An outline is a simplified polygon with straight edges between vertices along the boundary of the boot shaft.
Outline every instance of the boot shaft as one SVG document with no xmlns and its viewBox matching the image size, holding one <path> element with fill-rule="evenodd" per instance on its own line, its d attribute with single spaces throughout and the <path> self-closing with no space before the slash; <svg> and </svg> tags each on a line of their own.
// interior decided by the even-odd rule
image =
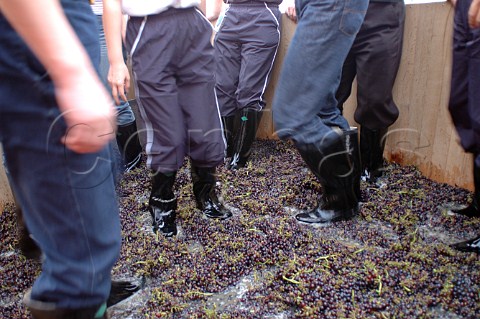
<svg viewBox="0 0 480 319">
<path fill-rule="evenodd" d="M 173 191 L 176 176 L 176 172 L 166 174 L 159 172 L 155 172 L 152 177 L 152 188 L 149 203 L 149 209 L 152 219 L 153 232 L 160 231 L 164 236 L 169 237 L 173 236 L 177 234 L 176 219 L 177 200 Z"/>
<path fill-rule="evenodd" d="M 235 131 L 234 132 L 235 115 L 231 116 L 223 116 L 222 118 L 222 122 L 225 138 L 227 143 L 226 156 L 227 157 L 231 157 L 233 154 L 233 143 Z"/>
<path fill-rule="evenodd" d="M 382 175 L 383 163 L 384 159 L 383 156 L 388 128 L 381 129 L 375 130 L 371 130 L 363 126 L 360 129 L 360 146 L 362 166 L 362 170 L 366 170 L 368 172 L 372 175 Z"/>
<path fill-rule="evenodd" d="M 217 196 L 215 188 L 216 182 L 216 168 L 202 168 L 191 165 L 191 171 L 193 186 L 193 190 L 196 200 L 197 208 L 201 210 L 204 215 L 209 218 L 220 219 L 225 219 L 231 217 L 232 213 L 220 202 Z"/>
<path fill-rule="evenodd" d="M 137 129 L 135 121 L 123 126 L 118 126 L 117 131 L 116 138 L 118 146 L 124 162 L 125 171 L 127 172 L 137 167 L 141 159 L 142 147 L 139 140 Z"/>
<path fill-rule="evenodd" d="M 312 145 L 303 149 L 299 149 L 301 156 L 318 179 L 323 188 L 322 199 L 323 203 L 321 208 L 327 210 L 342 210 L 357 207 L 360 196 L 360 162 L 358 150 L 355 146 L 358 138 L 358 130 L 354 128 L 344 132 L 339 136 L 337 140 L 328 145 L 319 147 Z"/>
<path fill-rule="evenodd" d="M 236 120 L 238 124 L 238 129 L 235 129 L 234 140 L 233 138 L 232 158 L 229 168 L 235 169 L 240 167 L 244 167 L 251 153 L 251 148 L 256 136 L 257 130 L 263 113 L 254 109 L 244 108 L 240 112 Z"/>
<path fill-rule="evenodd" d="M 474 197 L 476 200 L 478 205 L 479 203 L 480 205 L 480 166 L 477 166 L 474 159 L 473 167 L 474 183 Z"/>
<path fill-rule="evenodd" d="M 323 186 L 327 186 L 333 188 L 339 188 L 345 185 L 350 185 L 359 175 L 359 162 L 360 162 L 358 150 L 355 146 L 358 138 L 358 132 L 355 127 L 338 135 L 336 140 L 328 145 L 309 145 L 302 149 L 298 149 L 300 154 L 310 169 L 315 175 Z"/>
<path fill-rule="evenodd" d="M 356 127 L 352 127 L 344 133 L 349 137 L 349 144 L 347 147 L 352 156 L 353 167 L 352 176 L 354 185 L 354 189 L 356 197 L 360 201 L 362 200 L 361 195 L 360 184 L 362 168 L 360 151 L 359 142 L 359 137 L 358 130 Z"/>
<path fill-rule="evenodd" d="M 198 167 L 191 164 L 191 174 L 193 186 L 193 191 L 197 202 L 204 202 L 208 196 L 209 197 L 211 192 L 216 193 L 214 192 L 216 181 L 216 167 L 210 168 Z"/>
<path fill-rule="evenodd" d="M 151 193 L 150 198 L 154 197 L 159 198 L 163 200 L 169 200 L 175 197 L 173 189 L 175 182 L 177 171 L 170 173 L 166 173 L 156 172 L 152 174 L 151 181 Z"/>
</svg>

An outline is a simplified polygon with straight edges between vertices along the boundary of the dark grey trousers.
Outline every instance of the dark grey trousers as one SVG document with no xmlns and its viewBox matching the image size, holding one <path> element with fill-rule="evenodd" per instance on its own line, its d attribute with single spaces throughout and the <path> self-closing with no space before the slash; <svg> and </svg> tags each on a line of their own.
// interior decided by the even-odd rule
<svg viewBox="0 0 480 319">
<path fill-rule="evenodd" d="M 236 110 L 248 107 L 260 111 L 265 105 L 264 95 L 271 73 L 280 40 L 280 22 L 281 14 L 278 7 L 259 2 L 260 3 L 236 4 L 231 4 L 226 13 L 214 41 L 216 69 L 216 90 L 222 116 L 234 115 Z"/>
<path fill-rule="evenodd" d="M 363 24 L 357 35 L 343 66 L 341 81 L 336 95 L 339 107 L 343 110 L 343 104 L 351 94 L 352 81 L 357 77 L 357 105 L 354 115 L 355 121 L 371 130 L 383 129 L 394 123 L 399 115 L 399 111 L 394 101 L 392 92 L 399 67 L 402 53 L 405 15 L 405 3 L 401 2 L 370 2 Z"/>
<path fill-rule="evenodd" d="M 196 167 L 213 167 L 223 163 L 225 152 L 225 141 L 215 93 L 213 48 L 210 41 L 213 27 L 196 8 L 187 9 L 170 9 L 162 13 L 145 17 L 131 17 L 127 23 L 126 46 L 130 53 L 136 97 L 145 128 L 146 140 L 147 166 L 153 170 L 166 173 L 178 170 L 184 162 L 185 156 L 189 156 Z"/>
</svg>

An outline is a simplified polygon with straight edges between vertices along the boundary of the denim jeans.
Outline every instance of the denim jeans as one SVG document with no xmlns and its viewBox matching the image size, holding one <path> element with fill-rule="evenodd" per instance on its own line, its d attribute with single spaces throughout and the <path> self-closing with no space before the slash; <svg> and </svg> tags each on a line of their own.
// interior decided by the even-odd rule
<svg viewBox="0 0 480 319">
<path fill-rule="evenodd" d="M 110 65 L 108 59 L 107 49 L 104 31 L 102 20 L 102 16 L 97 16 L 98 26 L 98 31 L 100 43 L 100 76 L 106 87 L 110 93 L 111 89 L 107 81 L 108 74 Z M 129 124 L 135 121 L 135 116 L 130 105 L 127 101 L 121 101 L 120 105 L 116 105 L 117 115 L 117 126 L 124 126 Z"/>
<path fill-rule="evenodd" d="M 322 143 L 328 143 L 338 138 L 338 134 L 332 134 L 332 127 L 348 129 L 349 125 L 338 109 L 335 94 L 339 84 L 343 63 L 350 49 L 364 18 L 368 5 L 369 0 L 296 0 L 296 9 L 298 13 L 298 24 L 288 50 L 276 89 L 272 108 L 275 127 L 280 138 L 285 139 L 292 139 L 299 148 L 312 144 L 320 147 Z"/>
<path fill-rule="evenodd" d="M 107 79 L 110 65 L 108 60 L 108 56 L 106 43 L 103 25 L 102 16 L 97 15 L 98 33 L 100 44 L 100 62 L 99 69 L 100 77 L 109 92 L 111 92 L 111 88 L 108 83 Z M 124 126 L 133 123 L 135 120 L 135 115 L 128 101 L 121 101 L 120 105 L 115 105 L 116 109 L 117 121 L 117 126 Z M 121 178 L 123 174 L 123 161 L 121 153 L 116 142 L 112 140 L 111 144 L 113 151 L 113 157 L 115 161 L 115 182 L 117 183 Z"/>
<path fill-rule="evenodd" d="M 0 141 L 3 146 L 12 189 L 23 211 L 25 223 L 44 254 L 41 273 L 32 286 L 31 299 L 54 303 L 57 307 L 75 309 L 98 306 L 107 299 L 110 289 L 110 273 L 119 253 L 121 241 L 119 214 L 112 173 L 111 151 L 108 147 L 96 153 L 80 154 L 67 150 L 60 140 L 67 130 L 55 99 L 53 84 L 43 67 L 10 26 L 4 17 L 0 15 L 0 94 Z M 94 62 L 98 65 L 100 55 L 96 21 L 87 1 L 62 0 L 62 4 L 69 20 Z"/>
</svg>

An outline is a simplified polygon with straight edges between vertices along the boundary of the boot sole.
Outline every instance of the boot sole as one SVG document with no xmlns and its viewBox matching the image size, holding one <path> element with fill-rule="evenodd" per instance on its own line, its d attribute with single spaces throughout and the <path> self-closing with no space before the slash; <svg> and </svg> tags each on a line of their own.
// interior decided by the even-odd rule
<svg viewBox="0 0 480 319">
<path fill-rule="evenodd" d="M 327 220 L 309 221 L 299 219 L 296 217 L 295 217 L 297 221 L 306 224 L 325 224 L 332 223 L 336 222 L 345 221 L 351 220 L 354 216 L 350 216 L 352 217 L 335 218 L 330 220 Z"/>
<path fill-rule="evenodd" d="M 359 209 L 352 208 L 351 210 L 351 214 L 348 216 L 344 216 L 335 218 L 328 220 L 324 219 L 318 220 L 308 220 L 310 221 L 300 219 L 295 216 L 295 219 L 299 222 L 306 224 L 325 224 L 343 221 L 347 221 L 352 219 L 358 214 L 359 210 Z"/>
<path fill-rule="evenodd" d="M 210 219 L 215 219 L 224 220 L 229 218 L 233 216 L 233 214 L 230 214 L 226 216 L 213 216 L 205 214 L 202 214 L 206 217 Z"/>
</svg>

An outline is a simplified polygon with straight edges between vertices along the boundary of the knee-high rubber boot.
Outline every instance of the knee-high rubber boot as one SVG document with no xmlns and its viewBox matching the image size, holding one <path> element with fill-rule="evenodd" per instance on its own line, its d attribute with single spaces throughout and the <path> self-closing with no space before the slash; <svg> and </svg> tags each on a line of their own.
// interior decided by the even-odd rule
<svg viewBox="0 0 480 319">
<path fill-rule="evenodd" d="M 216 168 L 203 168 L 192 165 L 191 168 L 191 173 L 193 185 L 193 190 L 196 200 L 197 208 L 201 210 L 206 217 L 217 219 L 226 219 L 232 216 L 232 214 L 219 200 L 216 194 L 215 188 L 216 180 L 215 174 L 216 172 Z"/>
<path fill-rule="evenodd" d="M 128 172 L 139 166 L 141 159 L 142 147 L 139 140 L 137 129 L 135 120 L 131 123 L 123 126 L 118 126 L 117 131 L 116 140 L 124 162 L 124 171 Z"/>
<path fill-rule="evenodd" d="M 350 130 L 339 136 L 338 140 L 329 146 L 318 148 L 313 145 L 309 146 L 304 149 L 299 149 L 301 156 L 318 179 L 322 187 L 323 191 L 319 204 L 316 208 L 310 211 L 302 213 L 296 215 L 296 219 L 302 222 L 311 223 L 323 223 L 347 220 L 351 218 L 358 213 L 358 207 L 359 201 L 355 189 L 359 175 L 355 168 L 355 163 L 359 160 L 354 158 L 356 156 L 351 147 L 351 139 L 355 136 L 356 128 L 354 131 Z"/>
<path fill-rule="evenodd" d="M 173 172 L 169 174 L 164 174 L 157 171 L 152 177 L 152 189 L 149 201 L 149 210 L 153 220 L 152 224 L 154 232 L 160 231 L 165 237 L 170 237 L 177 234 L 176 219 L 177 200 L 173 191 L 173 187 L 175 182 L 176 172 Z"/>
<path fill-rule="evenodd" d="M 362 171 L 361 156 L 359 144 L 359 139 L 358 128 L 352 127 L 348 130 L 343 133 L 350 136 L 349 140 L 352 154 L 354 169 L 353 167 L 354 181 L 354 190 L 358 200 L 362 201 L 360 186 L 361 175 Z"/>
<path fill-rule="evenodd" d="M 255 139 L 259 123 L 261 119 L 262 114 L 263 113 L 253 109 L 245 108 L 240 111 L 239 121 L 240 121 L 239 127 L 235 134 L 231 160 L 228 166 L 228 168 L 233 170 L 244 167 L 251 153 L 251 147 Z"/>
<path fill-rule="evenodd" d="M 79 309 L 60 309 L 56 307 L 54 303 L 44 302 L 31 299 L 30 292 L 29 290 L 24 297 L 24 302 L 27 307 L 30 311 L 34 319 L 109 319 L 106 309 L 107 309 L 106 302 L 101 305 L 89 308 Z"/>
<path fill-rule="evenodd" d="M 475 164 L 475 158 L 474 161 L 473 169 L 474 181 L 474 194 L 473 199 L 469 206 L 465 208 L 457 210 L 451 210 L 455 213 L 470 217 L 480 217 L 480 211 L 479 207 L 480 201 L 480 167 L 476 165 Z"/>
<path fill-rule="evenodd" d="M 384 159 L 383 156 L 388 128 L 375 130 L 371 130 L 361 125 L 360 132 L 360 148 L 362 163 L 362 173 L 368 182 L 375 183 L 383 174 L 383 163 Z"/>
<path fill-rule="evenodd" d="M 23 255 L 28 259 L 39 261 L 41 260 L 42 252 L 36 242 L 32 238 L 28 229 L 24 221 L 23 214 L 22 210 L 15 200 L 16 206 L 15 212 L 16 212 L 17 229 L 18 247 Z"/>
<path fill-rule="evenodd" d="M 233 153 L 233 147 L 234 131 L 235 115 L 231 115 L 233 116 L 223 116 L 222 119 L 224 134 L 226 139 L 227 145 L 226 153 L 226 157 L 232 157 Z"/>
</svg>

